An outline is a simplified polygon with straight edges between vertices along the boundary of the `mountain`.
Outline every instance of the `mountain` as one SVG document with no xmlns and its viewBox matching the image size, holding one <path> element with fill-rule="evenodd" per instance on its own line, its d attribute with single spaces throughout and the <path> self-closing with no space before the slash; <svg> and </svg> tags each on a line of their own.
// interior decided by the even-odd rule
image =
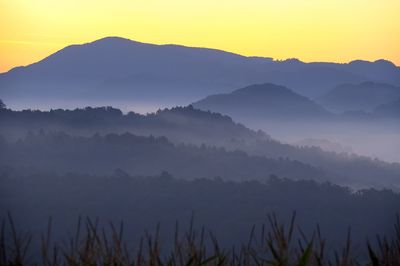
<svg viewBox="0 0 400 266">
<path fill-rule="evenodd" d="M 372 63 L 364 60 L 357 60 L 353 61 L 348 64 L 344 64 L 345 69 L 350 72 L 364 77 L 368 77 L 372 81 L 376 81 L 385 82 L 389 84 L 398 84 L 398 78 L 397 74 L 399 70 L 399 67 L 396 67 L 391 61 L 379 59 Z"/>
<path fill-rule="evenodd" d="M 389 237 L 394 233 L 393 221 L 399 211 L 400 194 L 385 190 L 370 189 L 355 193 L 349 189 L 326 183 L 320 184 L 310 181 L 294 181 L 272 177 L 261 182 L 225 182 L 220 179 L 211 179 L 183 180 L 174 178 L 166 173 L 161 175 L 140 177 L 132 176 L 120 170 L 111 175 L 86 175 L 71 173 L 62 176 L 47 172 L 31 173 L 22 176 L 17 169 L 0 169 L 0 189 L 1 193 L 0 212 L 4 217 L 11 212 L 17 232 L 34 232 L 32 243 L 38 242 L 40 248 L 45 240 L 43 232 L 48 232 L 51 222 L 51 243 L 58 242 L 62 248 L 72 242 L 78 245 L 83 242 L 69 241 L 64 230 L 73 233 L 79 217 L 86 215 L 80 221 L 82 226 L 80 235 L 84 236 L 86 225 L 83 221 L 91 219 L 100 231 L 107 235 L 109 224 L 120 226 L 128 250 L 138 250 L 140 240 L 149 235 L 160 232 L 158 239 L 163 254 L 168 254 L 169 243 L 192 236 L 197 242 L 202 242 L 204 232 L 204 243 L 216 244 L 207 240 L 208 232 L 218 232 L 217 236 L 222 238 L 223 242 L 218 241 L 218 247 L 222 250 L 232 250 L 232 246 L 239 247 L 243 242 L 247 246 L 254 243 L 251 253 L 258 251 L 265 255 L 266 251 L 258 245 L 260 237 L 249 241 L 249 234 L 253 228 L 255 236 L 265 228 L 265 239 L 269 231 L 268 214 L 274 214 L 282 221 L 289 221 L 294 210 L 296 210 L 296 225 L 293 239 L 297 239 L 297 228 L 301 228 L 301 238 L 306 234 L 312 237 L 316 223 L 321 229 L 324 243 L 329 243 L 325 256 L 334 256 L 332 248 L 341 248 L 351 225 L 351 244 L 359 250 L 367 236 L 374 238 L 378 232 Z M 36 263 L 30 255 L 29 262 L 40 264 L 41 260 Z M 186 230 L 191 230 L 192 234 L 185 234 Z M 6 224 L 3 231 L 9 232 Z M 184 249 L 192 252 L 192 248 Z M 218 263 L 206 263 L 213 265 Z"/>
<path fill-rule="evenodd" d="M 155 106 L 185 104 L 211 94 L 228 92 L 232 88 L 244 87 L 250 84 L 270 82 L 290 87 L 299 94 L 314 97 L 339 84 L 360 82 L 370 80 L 396 85 L 400 85 L 400 69 L 391 63 L 383 60 L 374 62 L 358 61 L 347 64 L 323 63 L 306 63 L 293 59 L 282 61 L 275 61 L 270 58 L 248 57 L 213 49 L 187 47 L 176 45 L 158 45 L 142 43 L 116 37 L 108 37 L 90 43 L 69 46 L 36 63 L 23 67 L 18 67 L 0 75 L 0 93 L 3 99 L 10 107 L 25 108 L 74 107 L 79 106 L 111 104 L 128 110 L 131 106 L 141 104 L 144 109 Z"/>
<path fill-rule="evenodd" d="M 16 141 L 0 141 L 0 168 L 13 168 L 26 173 L 34 171 L 52 172 L 60 174 L 65 174 L 70 172 L 101 175 L 110 174 L 117 169 L 121 169 L 132 175 L 153 175 L 166 171 L 181 179 L 210 178 L 220 177 L 225 180 L 235 181 L 252 180 L 264 180 L 271 175 L 275 175 L 295 180 L 314 180 L 320 182 L 328 181 L 340 185 L 350 186 L 354 188 L 364 188 L 373 187 L 377 188 L 386 187 L 398 188 L 399 168 L 393 165 L 389 168 L 383 164 L 377 167 L 367 162 L 346 160 L 346 163 L 361 168 L 356 175 L 347 165 L 347 175 L 343 175 L 336 171 L 326 169 L 288 158 L 271 158 L 261 155 L 250 155 L 243 151 L 238 150 L 230 151 L 222 147 L 215 147 L 206 145 L 196 146 L 192 144 L 174 144 L 164 137 L 142 136 L 137 136 L 130 133 L 83 136 L 73 136 L 63 132 L 41 132 L 30 133 Z"/>
<path fill-rule="evenodd" d="M 272 175 L 283 176 L 292 179 L 312 179 L 320 181 L 332 180 L 336 179 L 334 175 L 327 176 L 322 170 L 294 160 L 284 159 L 272 159 L 261 156 L 251 156 L 241 151 L 227 151 L 222 148 L 210 147 L 205 145 L 199 146 L 180 144 L 174 144 L 164 137 L 142 136 L 137 136 L 130 133 L 119 134 L 93 135 L 89 137 L 73 136 L 63 132 L 47 133 L 42 132 L 38 133 L 31 133 L 15 142 L 0 142 L 0 167 L 12 167 L 18 169 L 36 169 L 40 171 L 48 171 L 64 174 L 70 172 L 98 174 L 110 174 L 116 169 L 122 169 L 133 175 L 153 175 L 166 171 L 179 178 L 186 179 L 219 177 L 230 181 L 251 180 L 261 180 Z"/>
<path fill-rule="evenodd" d="M 332 182 L 349 185 L 355 188 L 375 186 L 376 187 L 388 187 L 399 190 L 400 164 L 388 163 L 379 160 L 352 154 L 340 154 L 324 151 L 318 147 L 303 146 L 299 147 L 279 142 L 262 131 L 255 131 L 233 121 L 230 117 L 215 113 L 198 110 L 189 106 L 160 110 L 155 113 L 144 115 L 131 112 L 124 115 L 120 110 L 110 107 L 68 110 L 34 111 L 30 110 L 18 111 L 7 109 L 0 109 L 0 145 L 9 142 L 17 144 L 24 140 L 26 150 L 20 150 L 20 156 L 26 160 L 30 143 L 32 144 L 29 152 L 35 149 L 47 149 L 47 142 L 50 146 L 47 155 L 30 155 L 40 163 L 45 166 L 57 151 L 56 146 L 68 156 L 74 153 L 73 149 L 95 149 L 95 157 L 99 160 L 96 152 L 107 153 L 107 148 L 112 144 L 104 146 L 102 151 L 98 151 L 103 144 L 93 142 L 100 140 L 93 135 L 111 135 L 105 140 L 120 139 L 120 145 L 113 148 L 116 154 L 110 157 L 109 161 L 118 155 L 122 157 L 108 164 L 108 170 L 112 170 L 125 160 L 127 167 L 131 167 L 128 159 L 123 158 L 123 154 L 119 155 L 118 146 L 131 155 L 129 158 L 137 158 L 150 173 L 153 157 L 161 160 L 158 154 L 162 153 L 165 159 L 169 157 L 177 161 L 170 165 L 159 162 L 154 166 L 158 171 L 172 169 L 170 173 L 175 173 L 173 165 L 181 167 L 196 163 L 190 160 L 197 156 L 205 163 L 201 167 L 217 167 L 213 162 L 218 160 L 215 156 L 221 156 L 221 159 L 236 158 L 235 164 L 239 164 L 239 159 L 248 162 L 251 167 L 259 167 L 252 159 L 263 157 L 270 159 L 278 164 L 290 161 L 292 166 L 298 164 L 307 166 L 329 175 Z M 153 152 L 140 154 L 142 150 L 128 151 L 140 147 L 144 147 L 155 138 L 160 138 L 161 142 L 147 148 Z M 223 154 L 209 148 L 207 152 L 190 146 L 204 147 L 216 147 L 228 151 Z M 6 158 L 0 158 L 0 162 L 18 160 L 18 156 L 11 158 L 4 148 L 0 148 Z M 94 160 L 92 165 L 85 165 L 83 158 L 80 163 L 87 169 L 96 169 L 96 164 Z M 72 136 L 79 136 L 76 143 L 69 135 L 66 139 L 63 134 L 51 134 L 60 131 Z M 310 173 L 306 168 L 307 178 L 319 178 L 320 174 Z M 257 173 L 258 178 L 263 173 L 247 171 L 249 177 Z M 237 175 L 232 172 L 231 177 L 240 175 L 242 170 L 229 166 L 238 171 Z M 107 163 L 97 161 L 99 167 L 107 167 Z M 39 136 L 26 139 L 27 134 L 32 136 L 32 132 Z M 60 157 L 57 162 L 62 165 L 64 157 Z M 179 147 L 184 144 L 185 149 L 176 149 L 171 146 Z M 192 158 L 188 152 L 185 156 L 185 151 L 194 151 Z M 83 152 L 81 156 L 89 156 L 89 152 Z M 79 154 L 71 156 L 70 163 L 74 163 L 72 159 Z M 218 165 L 218 171 L 222 171 L 223 167 Z M 212 157 L 210 161 L 206 160 L 208 155 Z M 107 155 L 103 155 L 103 160 L 108 159 Z M 192 174 L 202 173 L 205 169 Z M 62 142 L 64 138 L 69 144 Z M 156 145 L 160 150 L 153 149 Z M 285 172 L 282 176 L 289 177 Z M 247 153 L 248 158 L 241 153 Z M 204 161 L 202 155 L 207 155 Z M 125 135 L 128 131 L 132 135 Z M 182 156 L 175 159 L 175 155 Z M 213 163 L 206 166 L 206 162 Z"/>
<path fill-rule="evenodd" d="M 377 116 L 388 118 L 395 118 L 399 119 L 400 117 L 400 98 L 397 99 L 397 100 L 384 104 L 383 104 L 379 106 L 374 109 L 374 114 Z"/>
<path fill-rule="evenodd" d="M 355 111 L 371 111 L 378 106 L 389 102 L 396 98 L 400 97 L 400 87 L 383 83 L 371 82 L 365 82 L 358 84 L 343 84 L 336 87 L 315 100 L 328 109 L 336 112 Z"/>
<path fill-rule="evenodd" d="M 325 139 L 320 139 L 306 138 L 308 139 L 303 139 L 299 141 L 298 141 L 291 144 L 298 147 L 317 147 L 324 151 L 338 153 L 338 154 L 345 153 L 352 154 L 354 153 L 351 147 L 345 146 L 342 145 L 342 144 Z"/>
<path fill-rule="evenodd" d="M 258 84 L 239 89 L 227 94 L 218 94 L 209 96 L 192 104 L 196 108 L 226 114 L 234 118 L 243 120 L 250 119 L 294 119 L 292 120 L 326 117 L 330 115 L 326 110 L 306 97 L 300 95 L 285 87 L 269 83 Z"/>
<path fill-rule="evenodd" d="M 124 114 L 118 109 L 111 107 L 99 107 L 95 108 L 89 107 L 82 109 L 69 110 L 59 109 L 47 111 L 34 111 L 30 110 L 16 111 L 9 109 L 0 109 L 0 131 L 2 135 L 8 139 L 13 140 L 23 137 L 31 131 L 33 132 L 45 129 L 48 131 L 64 131 L 75 134 L 88 136 L 98 133 L 102 134 L 131 132 L 137 135 L 146 136 L 165 136 L 177 143 L 185 142 L 195 144 L 200 144 L 205 143 L 215 145 L 225 144 L 233 139 L 250 141 L 261 140 L 271 140 L 270 136 L 261 131 L 255 131 L 233 121 L 230 117 L 215 113 L 207 112 L 195 109 L 191 106 L 185 107 L 176 107 L 169 109 L 158 110 L 157 112 L 144 115 L 132 112 Z"/>
</svg>

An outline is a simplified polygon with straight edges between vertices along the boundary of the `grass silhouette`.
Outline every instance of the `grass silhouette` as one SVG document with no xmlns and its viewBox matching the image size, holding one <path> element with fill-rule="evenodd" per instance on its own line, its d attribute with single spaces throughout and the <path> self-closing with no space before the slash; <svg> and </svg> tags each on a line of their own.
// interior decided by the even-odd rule
<svg viewBox="0 0 400 266">
<path fill-rule="evenodd" d="M 296 225 L 296 216 L 294 212 L 288 225 L 281 223 L 275 214 L 268 215 L 267 223 L 262 228 L 261 233 L 255 233 L 255 227 L 250 231 L 248 243 L 244 243 L 238 248 L 225 249 L 220 246 L 218 240 L 211 232 L 207 232 L 204 228 L 198 232 L 194 230 L 192 217 L 189 228 L 184 234 L 180 235 L 178 223 L 176 225 L 173 247 L 171 250 L 162 250 L 159 234 L 159 225 L 154 234 L 146 233 L 135 250 L 129 248 L 124 239 L 124 226 L 122 222 L 118 227 L 110 223 L 108 230 L 99 227 L 99 220 L 79 219 L 75 233 L 62 243 L 56 243 L 52 241 L 52 222 L 50 218 L 46 233 L 42 235 L 40 243 L 40 264 L 51 266 L 56 265 L 218 265 L 275 265 L 279 266 L 290 265 L 336 265 L 340 266 L 355 265 L 400 265 L 400 220 L 398 215 L 394 227 L 394 233 L 391 239 L 379 236 L 372 242 L 368 240 L 365 246 L 367 257 L 362 259 L 355 257 L 352 252 L 350 229 L 342 250 L 327 254 L 326 241 L 323 237 L 318 225 L 311 236 L 306 236 Z M 0 234 L 0 265 L 26 265 L 37 264 L 29 260 L 29 254 L 32 244 L 32 233 L 18 232 L 10 213 L 2 222 Z"/>
</svg>

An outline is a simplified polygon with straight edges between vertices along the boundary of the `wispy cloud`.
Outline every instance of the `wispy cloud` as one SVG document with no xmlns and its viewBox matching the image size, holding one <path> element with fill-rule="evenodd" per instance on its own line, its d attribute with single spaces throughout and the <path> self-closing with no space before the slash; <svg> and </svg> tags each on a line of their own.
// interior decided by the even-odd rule
<svg viewBox="0 0 400 266">
<path fill-rule="evenodd" d="M 11 40 L 0 40 L 0 44 L 8 44 L 25 45 L 41 45 L 52 46 L 59 45 L 62 43 L 58 42 L 51 42 L 33 41 L 29 41 Z"/>
</svg>

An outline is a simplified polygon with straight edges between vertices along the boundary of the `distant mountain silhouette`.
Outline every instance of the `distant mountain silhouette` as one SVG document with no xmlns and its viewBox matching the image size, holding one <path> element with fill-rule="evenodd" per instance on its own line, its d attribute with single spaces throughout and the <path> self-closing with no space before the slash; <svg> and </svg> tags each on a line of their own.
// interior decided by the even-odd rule
<svg viewBox="0 0 400 266">
<path fill-rule="evenodd" d="M 337 153 L 345 153 L 352 154 L 354 153 L 351 148 L 352 147 L 343 146 L 342 144 L 325 139 L 319 139 L 308 138 L 290 144 L 295 146 L 302 147 L 316 147 L 320 148 L 324 151 L 329 151 Z"/>
<path fill-rule="evenodd" d="M 165 136 L 176 142 L 185 142 L 199 144 L 205 143 L 212 144 L 222 144 L 232 139 L 261 140 L 271 140 L 270 136 L 261 131 L 255 131 L 233 121 L 230 117 L 215 113 L 207 112 L 195 109 L 191 106 L 185 107 L 177 107 L 169 109 L 158 110 L 157 112 L 144 115 L 132 112 L 124 114 L 118 109 L 111 107 L 96 107 L 98 108 L 87 107 L 83 109 L 67 110 L 59 109 L 47 111 L 33 111 L 29 110 L 15 111 L 8 109 L 0 109 L 0 132 L 4 136 L 15 140 L 26 135 L 30 131 L 37 131 L 43 129 L 54 131 L 60 130 L 87 135 L 91 135 L 95 133 L 125 132 L 128 131 L 138 135 L 152 136 Z"/>
<path fill-rule="evenodd" d="M 253 85 L 241 89 L 235 90 L 233 93 L 212 95 L 192 104 L 195 107 L 204 110 L 208 110 L 228 115 L 234 118 L 245 119 L 265 119 L 280 119 L 284 118 L 289 119 L 293 119 L 325 117 L 331 115 L 325 109 L 306 97 L 300 95 L 285 87 L 269 83 Z"/>
<path fill-rule="evenodd" d="M 18 169 L 30 168 L 43 171 L 47 169 L 59 173 L 75 172 L 100 174 L 111 173 L 116 169 L 123 169 L 134 175 L 151 175 L 162 172 L 164 170 L 182 179 L 205 178 L 219 177 L 228 180 L 248 180 L 265 178 L 273 174 L 293 179 L 312 179 L 320 181 L 331 180 L 337 180 L 335 175 L 328 176 L 323 170 L 297 161 L 286 159 L 271 159 L 261 156 L 250 156 L 241 151 L 227 151 L 222 148 L 211 147 L 203 145 L 199 147 L 193 145 L 173 144 L 166 137 L 138 136 L 129 133 L 121 134 L 109 134 L 102 136 L 98 134 L 88 137 L 71 136 L 63 132 L 51 133 L 40 132 L 36 134 L 31 132 L 24 139 L 20 139 L 16 142 L 6 143 L 0 143 L 0 167 L 14 167 Z"/>
<path fill-rule="evenodd" d="M 400 87 L 398 87 L 383 83 L 369 82 L 364 82 L 360 84 L 343 84 L 336 87 L 320 97 L 316 99 L 317 101 L 330 110 L 338 112 L 353 111 L 372 111 L 376 106 L 387 103 L 400 96 Z"/>
<path fill-rule="evenodd" d="M 169 105 L 184 104 L 211 94 L 227 92 L 232 88 L 244 87 L 250 84 L 270 82 L 290 87 L 298 93 L 311 97 L 320 95 L 333 86 L 344 83 L 355 83 L 370 80 L 400 85 L 400 69 L 388 61 L 381 60 L 376 62 L 356 61 L 346 64 L 324 63 L 304 63 L 298 60 L 275 61 L 269 58 L 247 57 L 214 49 L 194 48 L 175 45 L 159 45 L 147 44 L 116 37 L 109 37 L 85 44 L 69 46 L 38 62 L 25 67 L 18 67 L 0 75 L 0 94 L 11 107 L 22 103 L 36 103 L 45 107 L 59 102 L 74 100 L 86 105 L 104 104 L 111 100 L 118 103 L 136 102 L 147 103 L 171 103 Z"/>
<path fill-rule="evenodd" d="M 301 228 L 301 236 L 312 236 L 317 223 L 322 232 L 321 242 L 328 243 L 324 258 L 333 255 L 333 248 L 343 248 L 343 240 L 351 227 L 351 245 L 355 247 L 358 258 L 363 258 L 363 245 L 368 235 L 372 240 L 378 233 L 391 237 L 394 233 L 393 220 L 399 210 L 400 194 L 387 190 L 370 189 L 355 193 L 347 188 L 327 183 L 321 184 L 311 181 L 293 181 L 276 177 L 264 178 L 262 182 L 253 181 L 245 182 L 225 182 L 219 178 L 188 180 L 177 179 L 165 172 L 156 176 L 132 176 L 119 168 L 112 174 L 102 173 L 98 175 L 71 173 L 64 175 L 56 175 L 52 172 L 38 172 L 22 173 L 20 168 L 0 168 L 0 189 L 1 193 L 0 210 L 4 235 L 11 231 L 5 218 L 11 209 L 17 233 L 23 241 L 23 236 L 31 236 L 26 231 L 37 232 L 32 238 L 32 243 L 37 245 L 38 252 L 46 240 L 43 232 L 47 232 L 51 220 L 51 237 L 49 242 L 59 241 L 60 246 L 69 252 L 69 242 L 85 248 L 89 245 L 74 240 L 81 236 L 78 240 L 84 239 L 86 225 L 84 221 L 92 218 L 93 223 L 87 226 L 97 226 L 99 234 L 95 234 L 94 246 L 109 234 L 107 229 L 102 231 L 103 226 L 111 224 L 117 225 L 123 237 L 127 252 L 139 250 L 140 246 L 134 242 L 161 230 L 156 244 L 161 243 L 161 254 L 168 254 L 168 243 L 191 237 L 198 243 L 204 238 L 217 230 L 217 237 L 224 237 L 223 241 L 217 243 L 219 248 L 227 254 L 231 254 L 232 247 L 254 243 L 250 251 L 265 254 L 270 250 L 259 248 L 258 232 L 264 231 L 264 226 L 270 213 L 274 213 L 283 221 L 290 221 L 292 211 L 296 210 L 296 222 L 300 223 L 295 228 L 290 247 L 295 246 L 297 238 L 297 228 Z M 41 260 L 34 261 L 35 256 L 30 256 L 28 262 L 35 265 L 40 264 Z M 81 215 L 81 231 L 74 230 Z M 196 252 L 194 248 L 185 245 L 183 251 Z M 206 241 L 208 253 L 215 242 Z M 253 241 L 249 241 L 249 233 L 253 227 L 254 233 Z M 192 234 L 185 234 L 188 227 L 193 228 Z M 67 234 L 76 232 L 78 236 L 69 238 Z M 96 254 L 77 251 L 77 257 L 81 254 Z M 200 265 L 186 262 L 178 265 Z M 141 265 L 150 265 L 147 260 Z M 110 240 L 110 247 L 116 241 Z M 211 262 L 206 265 L 214 265 L 218 263 Z M 265 233 L 270 228 L 267 223 Z M 154 243 L 148 240 L 145 245 Z M 288 228 L 287 223 L 281 229 Z M 190 216 L 194 222 L 190 224 Z M 242 263 L 252 265 L 256 263 Z"/>
<path fill-rule="evenodd" d="M 386 118 L 395 118 L 400 119 L 400 98 L 397 99 L 397 100 L 384 104 L 383 104 L 379 106 L 374 109 L 374 114 L 377 116 L 382 116 Z"/>
<path fill-rule="evenodd" d="M 25 139 L 34 132 L 39 132 L 34 139 L 39 141 L 46 132 L 65 132 L 71 136 L 84 136 L 88 138 L 97 139 L 92 135 L 116 133 L 120 134 L 128 132 L 137 136 L 136 140 L 142 140 L 160 138 L 165 145 L 165 136 L 169 144 L 161 147 L 170 147 L 169 151 L 163 151 L 165 158 L 176 156 L 170 144 L 173 143 L 175 147 L 180 147 L 184 142 L 187 151 L 197 151 L 192 154 L 199 154 L 201 160 L 210 159 L 206 156 L 211 156 L 210 161 L 217 160 L 215 156 L 235 155 L 235 151 L 241 151 L 253 156 L 270 158 L 277 162 L 290 160 L 292 166 L 299 164 L 309 166 L 330 175 L 330 180 L 338 184 L 347 184 L 358 188 L 371 186 L 399 188 L 400 164 L 391 164 L 371 158 L 349 154 L 339 154 L 324 151 L 317 147 L 304 146 L 298 147 L 282 143 L 273 139 L 263 131 L 254 131 L 234 122 L 231 118 L 215 113 L 198 110 L 189 106 L 161 110 L 155 113 L 144 115 L 133 113 L 123 114 L 120 110 L 110 107 L 69 110 L 33 111 L 29 110 L 19 111 L 13 111 L 9 109 L 0 109 L 0 155 L 5 156 L 0 159 L 0 164 L 6 162 L 5 157 L 10 163 L 14 160 L 4 148 L 7 142 L 20 143 L 19 139 Z M 54 134 L 48 133 L 51 139 L 59 141 L 59 148 L 63 145 L 67 149 L 86 149 L 83 144 L 71 145 L 63 144 L 63 134 Z M 228 152 L 222 154 L 217 152 L 212 155 L 201 152 L 203 148 L 197 149 L 191 146 L 204 147 L 203 143 L 209 147 L 214 145 L 216 150 L 223 149 Z M 182 160 L 189 154 L 182 153 L 180 158 L 172 159 L 174 165 L 185 164 Z M 30 157 L 24 151 L 18 155 L 25 159 L 34 158 L 40 160 L 36 154 Z M 317 178 L 321 176 L 305 171 L 303 177 L 309 174 L 308 178 Z M 147 170 L 154 168 L 154 162 L 147 160 Z M 162 168 L 160 163 L 158 170 L 168 170 L 171 165 L 163 164 L 166 168 Z M 157 151 L 150 154 L 142 154 L 152 158 L 161 151 Z M 116 152 L 123 146 L 129 151 L 129 143 L 120 145 Z M 240 168 L 232 168 L 232 172 L 239 170 L 234 176 L 238 176 L 241 172 Z M 196 170 L 190 176 L 199 176 L 200 172 Z M 106 166 L 103 163 L 85 167 Z M 254 169 L 253 174 L 266 174 Z M 138 156 L 142 151 L 130 151 Z M 44 159 L 40 162 L 44 165 L 49 162 Z M 109 164 L 115 166 L 121 162 L 116 159 L 115 164 Z M 87 156 L 91 151 L 87 151 L 81 156 Z M 86 164 L 83 158 L 78 164 Z M 45 142 L 37 141 L 38 147 Z M 120 135 L 119 139 L 125 139 Z M 147 159 L 143 158 L 143 164 Z M 273 171 L 269 173 L 279 174 Z M 95 148 L 97 144 L 90 147 Z M 284 166 L 278 162 L 277 165 Z M 283 176 L 290 177 L 284 173 Z M 199 167 L 208 167 L 204 165 Z"/>
</svg>

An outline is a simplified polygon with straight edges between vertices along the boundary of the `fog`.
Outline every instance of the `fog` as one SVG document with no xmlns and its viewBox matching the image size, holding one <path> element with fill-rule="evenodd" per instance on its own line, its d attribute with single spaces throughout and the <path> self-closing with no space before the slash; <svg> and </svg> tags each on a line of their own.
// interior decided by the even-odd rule
<svg viewBox="0 0 400 266">
<path fill-rule="evenodd" d="M 137 265 L 262 265 L 266 262 L 275 265 L 374 265 L 384 265 L 399 265 L 400 221 L 395 218 L 400 210 L 400 69 L 388 60 L 371 62 L 359 60 L 344 64 L 328 63 L 305 63 L 295 59 L 276 61 L 270 58 L 246 57 L 218 50 L 168 45 L 151 45 L 112 36 L 86 44 L 69 46 L 37 63 L 0 74 L 0 265 L 65 265 L 130 265 L 132 257 Z M 87 233 L 86 239 L 79 238 L 80 227 L 76 225 L 80 218 Z M 127 252 L 121 240 L 123 234 L 131 249 Z M 113 226 L 122 221 L 125 227 L 117 230 Z M 186 240 L 183 246 L 176 240 L 180 237 Z M 144 243 L 146 256 L 140 255 Z M 49 216 L 55 224 L 48 227 Z"/>
<path fill-rule="evenodd" d="M 327 140 L 339 144 L 344 148 L 350 148 L 353 153 L 379 159 L 389 162 L 400 162 L 400 125 L 397 120 L 391 120 L 375 122 L 359 122 L 355 121 L 345 122 L 326 122 L 320 121 L 309 123 L 304 121 L 300 122 L 286 122 L 274 121 L 270 122 L 260 121 L 252 121 L 247 119 L 245 124 L 254 129 L 260 129 L 268 133 L 274 138 L 290 144 L 295 144 L 305 139 Z"/>
<path fill-rule="evenodd" d="M 294 210 L 298 214 L 296 222 L 304 234 L 312 235 L 318 223 L 329 243 L 329 251 L 340 249 L 351 225 L 353 245 L 362 246 L 366 238 L 376 234 L 392 236 L 391 227 L 400 202 L 400 165 L 356 155 L 381 144 L 371 137 L 384 136 L 388 146 L 394 144 L 386 137 L 390 132 L 395 139 L 397 127 L 392 125 L 384 130 L 376 124 L 336 123 L 262 123 L 250 120 L 245 124 L 264 131 L 250 129 L 222 114 L 198 110 L 188 106 L 161 110 L 144 115 L 131 112 L 124 114 L 121 110 L 109 107 L 43 111 L 0 109 L 0 213 L 4 218 L 9 212 L 15 220 L 18 230 L 27 230 L 37 236 L 46 231 L 48 217 L 54 217 L 53 239 L 61 243 L 73 231 L 80 216 L 101 220 L 100 226 L 106 226 L 109 221 L 117 224 L 122 220 L 128 227 L 125 231 L 130 246 L 136 251 L 144 232 L 156 233 L 157 224 L 161 224 L 161 240 L 165 249 L 173 248 L 174 235 L 170 233 L 178 221 L 186 231 L 194 213 L 197 231 L 204 227 L 215 233 L 223 247 L 239 246 L 247 239 L 254 224 L 260 235 L 268 214 L 276 213 L 283 222 L 288 220 Z M 307 138 L 326 139 L 342 142 L 341 136 L 351 144 L 352 154 L 324 150 L 318 147 L 307 147 L 286 144 Z M 38 259 L 39 240 L 36 236 L 33 242 L 31 261 Z M 357 250 L 357 256 L 365 256 L 365 250 Z M 368 149 L 362 145 L 370 136 Z"/>
</svg>

